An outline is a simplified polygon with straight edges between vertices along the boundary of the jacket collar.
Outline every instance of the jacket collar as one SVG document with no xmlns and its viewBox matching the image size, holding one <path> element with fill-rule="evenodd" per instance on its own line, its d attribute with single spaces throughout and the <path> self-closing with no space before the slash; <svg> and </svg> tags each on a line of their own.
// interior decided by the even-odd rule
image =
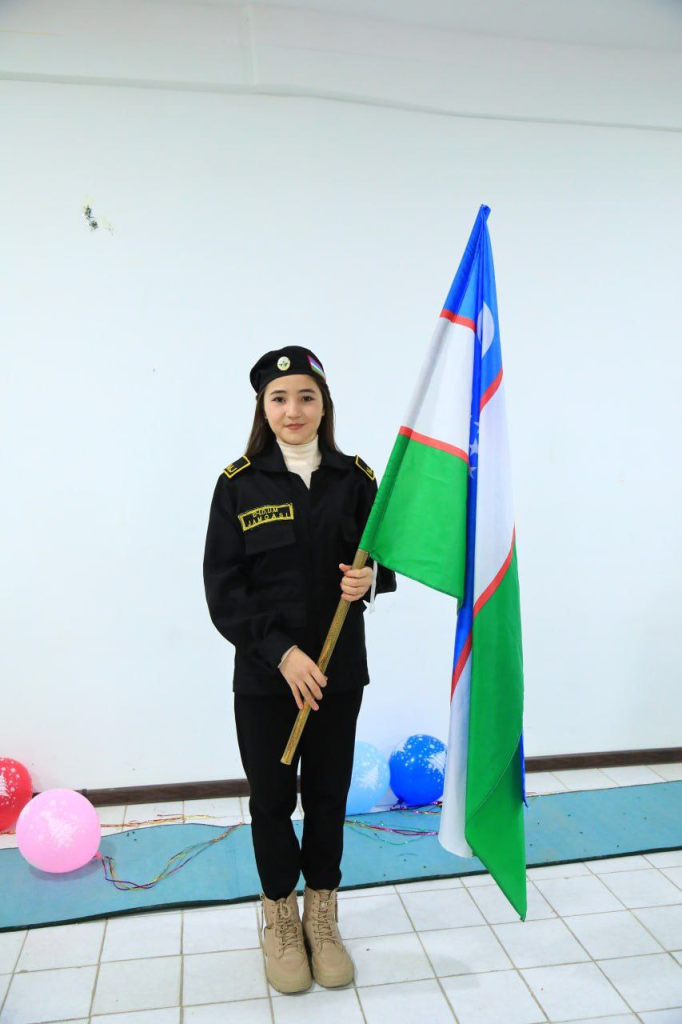
<svg viewBox="0 0 682 1024">
<path fill-rule="evenodd" d="M 274 472 L 288 472 L 284 456 L 273 432 L 271 430 L 269 444 L 258 454 L 250 457 L 251 463 L 259 469 Z M 322 435 L 318 434 L 318 441 L 321 457 L 320 467 L 328 466 L 334 469 L 347 470 L 350 464 L 348 456 L 332 449 L 328 446 Z"/>
</svg>

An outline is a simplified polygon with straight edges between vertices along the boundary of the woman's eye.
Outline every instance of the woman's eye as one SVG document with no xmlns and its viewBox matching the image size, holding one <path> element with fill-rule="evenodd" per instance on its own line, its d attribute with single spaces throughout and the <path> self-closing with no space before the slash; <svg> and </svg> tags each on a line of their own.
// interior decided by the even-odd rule
<svg viewBox="0 0 682 1024">
<path fill-rule="evenodd" d="M 284 400 L 282 396 L 277 396 L 273 398 L 274 402 L 278 403 Z M 309 402 L 314 401 L 313 397 L 311 396 L 304 396 L 305 403 Z"/>
</svg>

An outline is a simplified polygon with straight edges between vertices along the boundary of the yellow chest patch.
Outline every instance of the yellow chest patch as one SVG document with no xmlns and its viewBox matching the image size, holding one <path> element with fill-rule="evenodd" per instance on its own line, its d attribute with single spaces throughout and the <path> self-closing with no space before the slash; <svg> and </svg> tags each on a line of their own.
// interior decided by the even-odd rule
<svg viewBox="0 0 682 1024">
<path fill-rule="evenodd" d="M 251 509 L 239 514 L 239 518 L 242 525 L 243 530 L 246 531 L 264 523 L 283 520 L 293 520 L 294 516 L 293 503 L 284 503 L 282 504 L 270 504 Z"/>
</svg>

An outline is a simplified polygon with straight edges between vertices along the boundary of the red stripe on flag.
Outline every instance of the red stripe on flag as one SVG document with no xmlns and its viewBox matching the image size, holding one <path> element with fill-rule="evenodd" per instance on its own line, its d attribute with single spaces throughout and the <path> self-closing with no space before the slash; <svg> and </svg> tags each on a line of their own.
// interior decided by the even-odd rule
<svg viewBox="0 0 682 1024">
<path fill-rule="evenodd" d="M 483 410 L 484 407 L 492 398 L 501 385 L 503 374 L 503 368 L 501 367 L 495 379 L 491 383 L 481 397 L 479 413 Z"/>
<path fill-rule="evenodd" d="M 480 595 L 474 606 L 474 618 L 482 607 L 490 598 L 499 585 L 511 562 L 515 537 L 515 524 L 514 526 L 510 548 L 503 564 L 496 575 L 491 582 Z"/>
<path fill-rule="evenodd" d="M 488 586 L 482 593 L 474 606 L 474 617 L 478 614 L 483 606 L 490 598 L 499 585 L 511 562 L 515 537 L 515 526 L 514 524 L 510 549 L 501 568 Z M 454 668 L 451 685 L 451 700 L 472 648 L 472 629 L 463 646 Z"/>
<path fill-rule="evenodd" d="M 454 669 L 451 686 L 451 701 L 458 682 L 471 651 L 472 643 L 472 633 L 470 632 L 460 654 Z"/>
<path fill-rule="evenodd" d="M 450 320 L 453 323 L 467 327 L 475 332 L 475 322 L 469 318 L 453 313 L 447 309 L 443 309 L 440 314 L 440 317 Z"/>
<path fill-rule="evenodd" d="M 462 450 L 455 446 L 426 435 L 417 432 L 406 426 L 401 426 L 398 433 L 418 442 L 452 454 L 462 459 L 468 464 L 469 460 L 467 454 Z"/>
</svg>

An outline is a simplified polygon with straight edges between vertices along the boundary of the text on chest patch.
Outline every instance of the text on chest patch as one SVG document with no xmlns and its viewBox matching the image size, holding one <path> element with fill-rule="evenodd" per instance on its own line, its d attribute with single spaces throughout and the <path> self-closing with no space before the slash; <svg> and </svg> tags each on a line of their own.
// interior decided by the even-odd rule
<svg viewBox="0 0 682 1024">
<path fill-rule="evenodd" d="M 243 513 L 239 513 L 239 518 L 241 522 L 243 530 L 246 531 L 264 523 L 283 520 L 293 520 L 294 516 L 293 503 L 284 503 L 282 504 L 270 504 L 251 509 Z"/>
</svg>

